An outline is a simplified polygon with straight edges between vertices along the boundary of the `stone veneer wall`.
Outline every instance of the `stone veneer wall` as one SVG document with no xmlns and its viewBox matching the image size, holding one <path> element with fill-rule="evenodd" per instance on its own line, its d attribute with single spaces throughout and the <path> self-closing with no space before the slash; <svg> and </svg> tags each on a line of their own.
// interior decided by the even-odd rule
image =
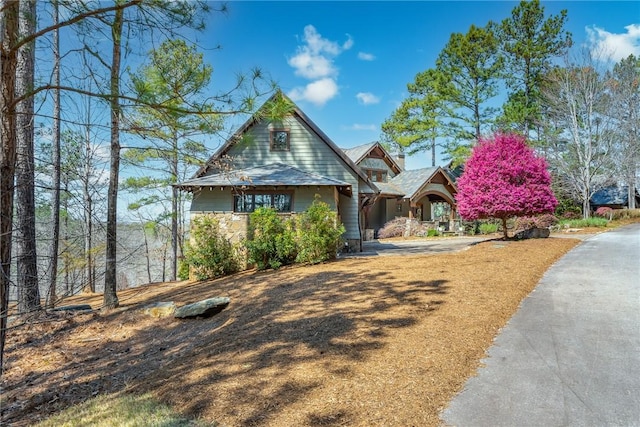
<svg viewBox="0 0 640 427">
<path fill-rule="evenodd" d="M 200 215 L 214 215 L 219 222 L 220 232 L 224 234 L 231 243 L 241 243 L 247 236 L 250 214 L 245 213 L 223 212 L 213 212 L 211 213 L 192 213 L 191 217 L 192 219 Z M 286 213 L 278 215 L 282 217 L 290 218 L 295 216 L 295 213 Z"/>
<path fill-rule="evenodd" d="M 216 212 L 214 213 L 192 213 L 192 219 L 200 215 L 204 215 L 213 214 L 218 220 L 221 233 L 227 237 L 231 243 L 236 244 L 241 243 L 247 236 L 249 220 L 249 214 L 241 214 L 230 212 Z M 348 246 L 342 249 L 345 252 L 349 252 L 353 253 L 361 251 L 360 240 L 356 239 L 344 239 Z M 284 214 L 280 214 L 280 216 L 288 218 L 295 216 L 295 213 L 288 213 Z"/>
<path fill-rule="evenodd" d="M 247 236 L 249 220 L 249 214 L 241 214 L 229 212 L 227 213 L 214 213 L 219 222 L 221 232 L 227 236 L 231 243 L 241 243 Z"/>
<path fill-rule="evenodd" d="M 359 239 L 345 239 L 345 242 L 349 245 L 345 245 L 343 252 L 348 253 L 356 253 L 361 252 L 361 243 Z"/>
</svg>

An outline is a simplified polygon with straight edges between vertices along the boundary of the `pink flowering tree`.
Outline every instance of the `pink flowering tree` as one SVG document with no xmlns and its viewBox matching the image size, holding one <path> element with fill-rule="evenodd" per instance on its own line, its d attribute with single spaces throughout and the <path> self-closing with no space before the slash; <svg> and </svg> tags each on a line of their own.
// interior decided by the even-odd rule
<svg viewBox="0 0 640 427">
<path fill-rule="evenodd" d="M 492 137 L 481 139 L 473 149 L 470 157 L 465 165 L 463 174 L 458 181 L 458 193 L 456 198 L 460 216 L 466 220 L 473 220 L 489 218 L 501 219 L 504 233 L 504 239 L 508 239 L 507 219 L 519 216 L 529 216 L 554 212 L 557 202 L 551 188 L 551 179 L 545 160 L 537 155 L 526 143 L 524 137 L 514 134 L 498 133 Z"/>
</svg>

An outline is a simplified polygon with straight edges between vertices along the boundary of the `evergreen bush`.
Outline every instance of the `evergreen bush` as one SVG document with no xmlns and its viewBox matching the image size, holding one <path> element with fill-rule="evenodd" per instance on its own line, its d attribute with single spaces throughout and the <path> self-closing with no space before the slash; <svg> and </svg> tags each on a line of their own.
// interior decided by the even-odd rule
<svg viewBox="0 0 640 427">
<path fill-rule="evenodd" d="M 296 247 L 293 221 L 288 219 L 284 219 L 278 215 L 275 209 L 262 207 L 257 209 L 250 215 L 248 233 L 247 239 L 245 245 L 247 249 L 249 262 L 255 264 L 260 271 L 269 268 L 276 269 L 283 265 L 293 263 L 296 257 Z"/>
<path fill-rule="evenodd" d="M 184 259 L 179 260 L 178 265 L 178 271 L 177 273 L 178 279 L 183 280 L 188 280 L 189 278 L 189 271 L 190 267 L 189 264 L 186 259 L 182 258 Z"/>
<path fill-rule="evenodd" d="M 237 272 L 240 268 L 240 264 L 237 250 L 225 236 L 220 232 L 219 223 L 213 214 L 208 214 L 195 217 L 192 221 L 191 228 L 191 240 L 187 244 L 185 255 L 185 261 L 190 267 L 194 275 L 197 280 L 203 280 L 217 277 Z"/>
<path fill-rule="evenodd" d="M 342 242 L 341 237 L 345 230 L 344 226 L 338 221 L 336 213 L 331 210 L 329 205 L 321 201 L 317 194 L 315 199 L 311 206 L 303 213 L 296 217 L 296 234 L 297 254 L 296 261 L 302 263 L 308 263 L 313 264 L 336 258 L 337 252 Z"/>
</svg>

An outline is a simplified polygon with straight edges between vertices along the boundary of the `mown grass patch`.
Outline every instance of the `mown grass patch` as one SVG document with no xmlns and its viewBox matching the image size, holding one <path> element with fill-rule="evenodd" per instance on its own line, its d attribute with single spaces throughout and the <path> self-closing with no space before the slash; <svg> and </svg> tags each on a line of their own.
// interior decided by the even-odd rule
<svg viewBox="0 0 640 427">
<path fill-rule="evenodd" d="M 609 222 L 606 218 L 596 217 L 592 217 L 585 219 L 572 219 L 562 220 L 558 223 L 560 228 L 585 228 L 590 227 L 599 228 L 603 228 L 607 227 Z"/>
<path fill-rule="evenodd" d="M 218 423 L 207 423 L 197 420 L 188 419 L 178 414 L 170 407 L 159 402 L 151 394 L 135 395 L 112 394 L 97 397 L 69 408 L 37 424 L 36 427 L 64 427 L 87 426 L 120 427 L 216 427 Z"/>
</svg>

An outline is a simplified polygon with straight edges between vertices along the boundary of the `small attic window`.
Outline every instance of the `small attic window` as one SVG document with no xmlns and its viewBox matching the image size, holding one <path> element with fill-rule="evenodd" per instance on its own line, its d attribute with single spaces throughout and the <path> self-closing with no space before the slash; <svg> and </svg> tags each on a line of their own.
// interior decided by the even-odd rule
<svg viewBox="0 0 640 427">
<path fill-rule="evenodd" d="M 271 151 L 290 151 L 290 134 L 288 130 L 284 129 L 275 129 L 270 132 L 270 147 Z"/>
</svg>

